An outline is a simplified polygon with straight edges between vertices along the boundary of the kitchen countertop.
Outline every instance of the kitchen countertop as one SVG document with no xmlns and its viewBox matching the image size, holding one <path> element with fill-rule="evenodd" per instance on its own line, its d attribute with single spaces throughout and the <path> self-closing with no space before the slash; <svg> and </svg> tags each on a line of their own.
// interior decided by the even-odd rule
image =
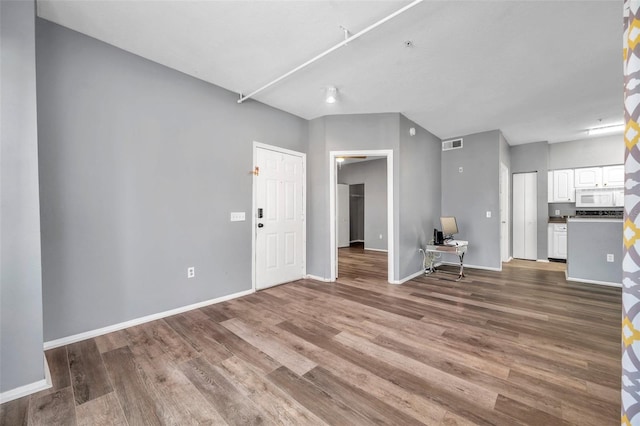
<svg viewBox="0 0 640 426">
<path fill-rule="evenodd" d="M 548 223 L 566 223 L 568 217 L 566 216 L 550 216 L 548 220 Z"/>
</svg>

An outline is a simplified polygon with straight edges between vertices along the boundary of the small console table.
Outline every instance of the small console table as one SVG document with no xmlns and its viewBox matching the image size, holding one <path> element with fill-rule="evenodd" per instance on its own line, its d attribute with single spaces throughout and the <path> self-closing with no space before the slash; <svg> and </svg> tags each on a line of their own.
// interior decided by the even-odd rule
<svg viewBox="0 0 640 426">
<path fill-rule="evenodd" d="M 440 245 L 434 245 L 430 244 L 425 247 L 425 257 L 424 266 L 426 275 L 436 272 L 435 262 L 444 254 L 454 254 L 458 256 L 459 260 L 459 268 L 458 277 L 456 281 L 460 281 L 465 276 L 464 273 L 463 259 L 468 247 L 468 242 L 460 240 L 452 240 Z M 429 259 L 428 266 L 427 263 L 427 254 L 430 254 Z"/>
</svg>

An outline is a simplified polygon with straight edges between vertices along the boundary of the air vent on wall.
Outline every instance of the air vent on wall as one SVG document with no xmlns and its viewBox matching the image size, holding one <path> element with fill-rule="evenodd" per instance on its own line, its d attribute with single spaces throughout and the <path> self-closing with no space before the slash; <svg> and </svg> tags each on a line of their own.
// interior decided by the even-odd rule
<svg viewBox="0 0 640 426">
<path fill-rule="evenodd" d="M 460 138 L 459 139 L 455 139 L 442 142 L 442 151 L 446 151 L 454 149 L 459 149 L 463 147 L 463 140 L 464 139 Z"/>
</svg>

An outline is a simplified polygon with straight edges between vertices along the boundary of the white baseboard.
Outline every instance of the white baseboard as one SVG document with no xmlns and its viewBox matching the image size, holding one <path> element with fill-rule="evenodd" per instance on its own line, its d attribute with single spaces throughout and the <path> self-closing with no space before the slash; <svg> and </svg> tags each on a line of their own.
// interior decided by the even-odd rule
<svg viewBox="0 0 640 426">
<path fill-rule="evenodd" d="M 608 286 L 617 287 L 621 288 L 622 287 L 622 283 L 607 282 L 605 281 L 591 280 L 586 279 L 574 278 L 566 276 L 567 281 L 571 281 L 590 284 L 594 284 Z M 565 270 L 565 275 L 566 275 L 566 271 Z"/>
<path fill-rule="evenodd" d="M 503 270 L 500 266 L 499 268 L 482 266 L 466 264 L 465 262 L 464 267 L 465 271 L 467 268 L 474 269 L 486 270 L 500 272 Z M 444 264 L 452 266 L 458 266 L 459 268 L 459 263 L 451 262 L 441 262 Z"/>
<path fill-rule="evenodd" d="M 396 280 L 389 282 L 392 284 L 398 284 L 396 285 L 402 284 L 415 278 L 424 274 L 424 271 L 422 270 L 419 271 L 413 274 L 398 281 L 394 281 Z"/>
<path fill-rule="evenodd" d="M 364 250 L 367 250 L 381 252 L 385 252 L 385 253 L 389 251 L 386 249 L 382 249 L 370 248 L 364 247 Z"/>
<path fill-rule="evenodd" d="M 332 282 L 332 281 L 326 278 L 313 275 L 309 274 L 307 274 L 306 276 L 305 274 L 305 279 L 309 279 L 322 282 Z"/>
<path fill-rule="evenodd" d="M 51 388 L 52 384 L 51 376 L 48 363 L 46 358 L 43 353 L 44 365 L 44 370 L 45 378 L 41 380 L 25 385 L 0 393 L 0 404 L 2 404 L 37 392 Z"/>
<path fill-rule="evenodd" d="M 350 243 L 363 243 L 366 241 L 362 240 L 351 240 Z"/>
<path fill-rule="evenodd" d="M 248 290 L 193 304 L 150 315 L 123 322 L 109 326 L 65 337 L 45 342 L 44 349 L 46 350 L 66 345 L 91 338 L 97 337 L 106 334 L 166 317 L 178 314 L 202 307 L 222 302 L 251 294 L 255 292 L 253 289 Z"/>
</svg>

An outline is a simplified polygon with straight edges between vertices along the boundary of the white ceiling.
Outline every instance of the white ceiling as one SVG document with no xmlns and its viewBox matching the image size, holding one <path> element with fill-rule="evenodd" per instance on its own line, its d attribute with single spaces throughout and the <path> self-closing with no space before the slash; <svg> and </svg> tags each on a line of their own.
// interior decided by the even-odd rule
<svg viewBox="0 0 640 426">
<path fill-rule="evenodd" d="M 334 114 L 399 112 L 442 139 L 500 128 L 511 145 L 540 141 L 559 142 L 586 138 L 587 127 L 623 122 L 622 93 L 622 1 L 426 1 L 256 96 L 259 101 L 307 119 Z M 341 25 L 354 34 L 410 2 L 402 1 L 156 1 L 38 0 L 38 16 L 240 94 L 247 94 L 345 39 Z M 337 86 L 341 102 L 331 105 L 323 103 L 324 87 Z M 404 47 L 407 40 L 413 41 L 413 47 Z"/>
</svg>

